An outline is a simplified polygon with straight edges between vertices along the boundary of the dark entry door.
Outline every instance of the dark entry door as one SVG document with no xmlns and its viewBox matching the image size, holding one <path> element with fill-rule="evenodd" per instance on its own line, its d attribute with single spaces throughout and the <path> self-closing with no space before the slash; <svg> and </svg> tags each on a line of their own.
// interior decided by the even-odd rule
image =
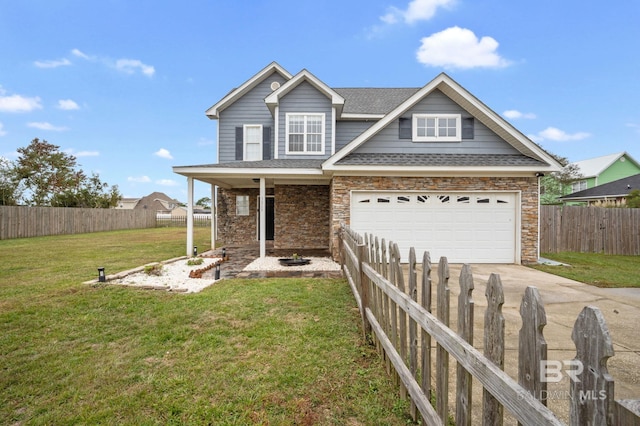
<svg viewBox="0 0 640 426">
<path fill-rule="evenodd" d="M 266 217 L 266 227 L 265 231 L 266 235 L 266 240 L 274 240 L 275 226 L 275 218 L 274 197 L 266 197 L 266 212 L 265 210 Z M 260 231 L 260 227 L 259 210 L 258 213 L 257 221 L 258 225 L 258 233 L 257 238 L 259 241 Z M 258 204 L 260 204 L 259 197 L 258 199 Z"/>
</svg>

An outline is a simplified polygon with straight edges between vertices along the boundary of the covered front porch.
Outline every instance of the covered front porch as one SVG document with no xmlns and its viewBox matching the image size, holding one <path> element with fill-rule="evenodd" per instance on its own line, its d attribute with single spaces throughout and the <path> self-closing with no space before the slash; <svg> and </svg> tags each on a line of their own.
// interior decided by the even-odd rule
<svg viewBox="0 0 640 426">
<path fill-rule="evenodd" d="M 211 185 L 212 215 L 211 250 L 221 245 L 242 246 L 257 244 L 260 258 L 266 257 L 268 242 L 275 249 L 288 252 L 289 257 L 297 249 L 329 250 L 331 244 L 329 187 L 331 177 L 323 174 L 319 160 L 266 160 L 260 161 L 195 166 L 173 167 L 174 172 L 187 177 L 187 230 L 186 253 L 190 256 L 193 252 L 193 230 L 194 180 Z"/>
</svg>

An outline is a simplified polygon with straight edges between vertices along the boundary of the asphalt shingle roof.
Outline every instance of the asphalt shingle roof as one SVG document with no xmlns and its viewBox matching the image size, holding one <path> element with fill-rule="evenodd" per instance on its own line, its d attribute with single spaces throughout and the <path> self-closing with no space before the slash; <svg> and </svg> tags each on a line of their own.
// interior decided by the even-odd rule
<svg viewBox="0 0 640 426">
<path fill-rule="evenodd" d="M 345 99 L 343 113 L 350 114 L 386 114 L 390 112 L 407 99 L 421 89 L 419 88 L 333 88 L 337 93 Z"/>
<path fill-rule="evenodd" d="M 516 166 L 544 166 L 545 163 L 523 155 L 515 154 L 505 155 L 483 154 L 376 154 L 352 153 L 336 163 L 338 165 L 347 165 L 394 166 L 451 167 Z"/>
</svg>

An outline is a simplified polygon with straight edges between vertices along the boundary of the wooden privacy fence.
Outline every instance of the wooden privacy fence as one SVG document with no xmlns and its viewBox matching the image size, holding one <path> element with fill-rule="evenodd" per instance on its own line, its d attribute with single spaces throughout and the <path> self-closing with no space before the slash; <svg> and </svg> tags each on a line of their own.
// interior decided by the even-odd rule
<svg viewBox="0 0 640 426">
<path fill-rule="evenodd" d="M 21 238 L 52 235 L 73 234 L 118 230 L 124 229 L 151 228 L 156 226 L 156 212 L 141 210 L 105 209 L 11 206 L 0 206 L 0 240 L 4 239 Z"/>
<path fill-rule="evenodd" d="M 566 251 L 600 253 L 620 255 L 640 255 L 640 209 L 572 206 L 540 206 L 540 251 L 544 253 L 554 253 Z"/>
<path fill-rule="evenodd" d="M 410 398 L 412 415 L 416 420 L 419 413 L 424 423 L 431 425 L 447 424 L 449 417 L 449 361 L 451 357 L 457 362 L 455 390 L 455 424 L 470 425 L 472 416 L 472 379 L 477 381 L 483 386 L 481 422 L 486 425 L 502 425 L 504 417 L 503 406 L 523 425 L 557 425 L 562 423 L 547 406 L 547 385 L 546 381 L 547 349 L 542 330 L 547 320 L 539 293 L 535 287 L 527 287 L 520 308 L 523 325 L 519 333 L 518 362 L 518 379 L 513 379 L 503 371 L 505 348 L 505 320 L 502 314 L 504 297 L 500 275 L 491 274 L 486 291 L 488 304 L 485 315 L 483 352 L 473 347 L 474 303 L 472 299 L 473 281 L 469 265 L 463 265 L 460 277 L 460 294 L 458 300 L 458 333 L 449 328 L 449 266 L 445 257 L 441 258 L 438 267 L 436 316 L 432 314 L 432 294 L 431 261 L 427 251 L 422 258 L 422 275 L 418 281 L 415 251 L 410 249 L 407 286 L 397 245 L 367 234 L 364 238 L 343 225 L 341 229 L 341 262 L 361 313 L 365 335 L 371 336 L 386 363 L 389 372 L 393 368 L 402 395 Z M 613 355 L 612 342 L 601 313 L 596 307 L 585 307 L 576 321 L 572 336 L 578 353 L 573 363 L 582 367 L 570 386 L 570 425 L 639 424 L 640 401 L 614 401 L 613 381 L 607 370 L 607 359 Z M 435 363 L 431 353 L 431 344 L 435 345 Z M 430 403 L 435 398 L 435 409 Z M 420 291 L 421 301 L 416 300 Z"/>
</svg>

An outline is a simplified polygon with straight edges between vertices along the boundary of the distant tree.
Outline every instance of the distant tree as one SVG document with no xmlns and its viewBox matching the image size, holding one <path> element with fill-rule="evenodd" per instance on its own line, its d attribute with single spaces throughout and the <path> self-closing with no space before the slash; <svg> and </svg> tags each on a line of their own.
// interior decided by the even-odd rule
<svg viewBox="0 0 640 426">
<path fill-rule="evenodd" d="M 204 198 L 200 198 L 196 203 L 196 205 L 206 209 L 209 209 L 211 206 L 211 198 L 207 197 L 202 197 Z"/>
<path fill-rule="evenodd" d="M 16 173 L 14 164 L 6 158 L 0 157 L 0 205 L 16 205 L 21 196 L 20 183 Z"/>
<path fill-rule="evenodd" d="M 640 190 L 636 189 L 633 189 L 628 195 L 626 199 L 626 204 L 625 204 L 627 208 L 640 208 Z"/>
<path fill-rule="evenodd" d="M 558 156 L 550 153 L 563 167 L 562 171 L 554 172 L 548 174 L 541 178 L 541 189 L 540 204 L 557 204 L 561 203 L 560 197 L 569 193 L 572 183 L 579 180 L 583 177 L 578 166 L 574 164 L 570 164 L 567 158 Z"/>
<path fill-rule="evenodd" d="M 75 156 L 59 151 L 59 146 L 57 146 L 36 138 L 26 147 L 18 148 L 19 157 L 14 167 L 16 178 L 24 190 L 21 198 L 24 204 L 41 206 L 109 208 L 117 205 L 120 194 L 116 185 L 110 188 L 108 184 L 101 182 L 97 174 L 93 174 L 90 178 L 79 168 Z"/>
</svg>

